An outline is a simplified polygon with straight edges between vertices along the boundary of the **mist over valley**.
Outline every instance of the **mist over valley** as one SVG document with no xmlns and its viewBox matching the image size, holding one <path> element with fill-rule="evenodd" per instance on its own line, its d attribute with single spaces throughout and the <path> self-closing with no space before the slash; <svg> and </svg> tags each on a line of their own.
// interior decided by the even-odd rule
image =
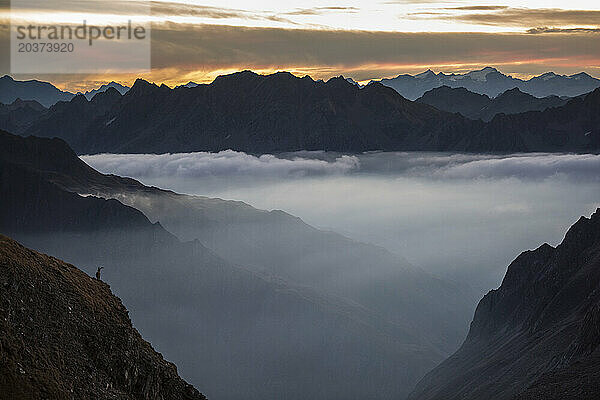
<svg viewBox="0 0 600 400">
<path fill-rule="evenodd" d="M 559 243 L 565 230 L 578 215 L 593 212 L 599 205 L 600 156 L 569 154 L 529 154 L 495 155 L 444 153 L 369 153 L 350 155 L 326 152 L 306 152 L 256 156 L 234 151 L 215 153 L 197 153 L 150 155 L 105 154 L 81 157 L 99 171 L 135 178 L 146 184 L 184 193 L 246 202 L 260 209 L 285 211 L 316 227 L 341 233 L 353 239 L 381 246 L 432 273 L 465 283 L 482 292 L 498 286 L 513 255 L 527 248 L 535 248 L 541 243 Z"/>
</svg>

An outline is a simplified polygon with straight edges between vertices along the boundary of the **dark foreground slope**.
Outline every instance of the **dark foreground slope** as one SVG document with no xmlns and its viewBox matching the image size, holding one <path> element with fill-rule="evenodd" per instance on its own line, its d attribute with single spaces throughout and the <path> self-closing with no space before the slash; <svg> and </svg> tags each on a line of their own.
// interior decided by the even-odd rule
<svg viewBox="0 0 600 400">
<path fill-rule="evenodd" d="M 417 400 L 441 399 L 445 400 L 496 399 L 592 400 L 600 398 L 600 246 L 600 209 L 589 219 L 582 217 L 568 232 L 560 245 L 554 248 L 546 243 L 536 250 L 524 252 L 512 262 L 499 289 L 490 291 L 479 303 L 467 338 L 461 349 L 426 376 L 409 398 Z"/>
<path fill-rule="evenodd" d="M 166 361 L 142 338 L 129 319 L 127 310 L 105 283 L 93 279 L 75 267 L 59 260 L 28 249 L 0 234 L 0 378 L 0 398 L 5 399 L 169 399 L 206 399 L 198 391 L 179 377 L 175 365 Z"/>
</svg>

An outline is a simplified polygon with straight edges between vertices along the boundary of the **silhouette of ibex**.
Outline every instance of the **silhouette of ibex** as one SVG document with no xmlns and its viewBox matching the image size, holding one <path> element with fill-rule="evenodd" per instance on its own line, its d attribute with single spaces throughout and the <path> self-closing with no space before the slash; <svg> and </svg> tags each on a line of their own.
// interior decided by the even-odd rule
<svg viewBox="0 0 600 400">
<path fill-rule="evenodd" d="M 100 281 L 101 279 L 101 270 L 105 267 L 98 267 L 96 274 L 96 279 Z"/>
</svg>

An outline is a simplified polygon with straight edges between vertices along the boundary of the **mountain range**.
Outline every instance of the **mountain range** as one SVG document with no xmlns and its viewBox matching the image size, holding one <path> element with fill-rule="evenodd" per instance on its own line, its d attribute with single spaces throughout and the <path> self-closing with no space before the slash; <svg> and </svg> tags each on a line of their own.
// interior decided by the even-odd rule
<svg viewBox="0 0 600 400">
<path fill-rule="evenodd" d="M 205 150 L 215 151 L 229 149 L 259 153 L 317 149 L 348 151 L 401 147 L 431 149 L 452 146 L 459 138 L 459 132 L 471 132 L 478 123 L 449 113 L 441 112 L 429 106 L 408 101 L 391 89 L 378 84 L 373 84 L 361 89 L 340 77 L 324 82 L 315 81 L 308 77 L 298 78 L 286 72 L 265 76 L 247 71 L 217 78 L 211 85 L 200 85 L 194 88 L 171 89 L 164 85 L 157 86 L 138 79 L 126 96 L 121 96 L 114 90 L 105 92 L 102 100 L 94 98 L 89 102 L 81 95 L 67 103 L 60 102 L 53 106 L 36 121 L 18 132 L 19 134 L 63 138 L 79 153 L 116 152 L 179 152 Z M 92 103 L 101 104 L 101 108 Z"/>
<path fill-rule="evenodd" d="M 549 96 L 542 98 L 538 98 L 523 92 L 517 88 L 508 90 L 494 98 L 484 95 L 472 92 L 464 88 L 452 88 L 448 86 L 441 86 L 424 93 L 416 102 L 427 104 L 432 106 L 440 110 L 456 113 L 457 112 L 470 119 L 481 119 L 487 122 L 491 121 L 497 114 L 517 114 L 532 111 L 543 111 L 549 108 L 564 106 L 571 98 L 561 98 L 557 96 Z"/>
<path fill-rule="evenodd" d="M 521 400 L 545 399 L 550 400 L 597 400 L 600 390 L 600 208 L 589 218 L 583 217 L 569 229 L 561 244 L 556 247 L 545 244 L 534 250 L 524 252 L 511 263 L 500 287 L 489 292 L 479 303 L 466 340 L 460 349 L 421 380 L 409 398 L 416 400 L 464 400 L 488 398 L 498 400 L 510 399 Z"/>
<path fill-rule="evenodd" d="M 441 72 L 437 74 L 430 70 L 413 76 L 406 74 L 392 78 L 379 80 L 383 85 L 391 87 L 407 99 L 415 100 L 431 89 L 443 86 L 455 88 L 461 87 L 473 92 L 491 97 L 495 97 L 508 90 L 516 88 L 535 97 L 560 96 L 575 97 L 593 91 L 600 86 L 600 80 L 593 77 L 583 72 L 572 75 L 560 75 L 550 72 L 525 80 L 506 75 L 491 66 L 463 74 L 445 74 Z"/>
<path fill-rule="evenodd" d="M 407 100 L 392 89 L 375 82 L 361 88 L 341 77 L 326 81 L 314 81 L 309 77 L 299 78 L 287 73 L 260 75 L 247 71 L 219 77 L 212 84 L 188 88 L 171 89 L 164 85 L 158 86 L 139 79 L 124 96 L 112 87 L 88 100 L 81 94 L 66 102 L 59 102 L 47 110 L 24 113 L 28 116 L 20 121 L 16 111 L 0 118 L 0 126 L 12 126 L 15 134 L 59 138 L 66 140 L 78 153 L 153 153 L 234 150 L 257 154 L 310 150 L 324 150 L 344 152 L 385 151 L 534 152 L 594 152 L 600 150 L 600 89 L 567 101 L 553 97 L 538 100 L 515 89 L 487 102 L 484 97 L 475 97 L 461 90 L 441 89 L 417 102 Z M 449 106 L 452 97 L 461 98 L 456 104 L 466 104 L 463 112 L 479 118 L 489 119 L 493 113 L 498 112 L 489 122 L 470 119 L 460 114 L 440 110 L 422 102 L 429 102 L 456 112 L 459 106 Z M 513 114 L 504 113 L 526 111 Z"/>
<path fill-rule="evenodd" d="M 77 94 L 60 90 L 50 83 L 36 80 L 20 81 L 16 80 L 7 75 L 0 78 L 0 103 L 6 104 L 10 104 L 18 100 L 29 101 L 34 101 L 47 108 L 50 107 L 60 101 L 69 101 Z M 98 93 L 103 92 L 110 88 L 114 88 L 122 94 L 124 94 L 130 89 L 114 81 L 107 84 L 102 85 L 98 88 L 82 93 L 88 100 Z"/>
<path fill-rule="evenodd" d="M 45 107 L 49 107 L 59 101 L 68 101 L 73 97 L 72 93 L 60 90 L 48 82 L 43 82 L 35 80 L 21 81 L 16 81 L 11 76 L 6 75 L 0 78 L 0 103 L 7 104 L 13 103 L 16 99 L 25 100 L 34 100 L 41 104 Z"/>
<path fill-rule="evenodd" d="M 460 285 L 431 276 L 382 248 L 356 242 L 331 232 L 320 231 L 283 212 L 257 210 L 243 203 L 184 195 L 145 186 L 135 180 L 99 173 L 88 166 L 60 139 L 26 138 L 0 133 L 0 230 L 33 248 L 78 264 L 90 274 L 101 264 L 107 280 L 131 310 L 136 327 L 178 365 L 184 377 L 198 385 L 210 397 L 255 399 L 272 397 L 274 392 L 289 399 L 343 397 L 351 399 L 369 396 L 383 399 L 403 397 L 423 374 L 459 346 L 476 295 Z"/>
<path fill-rule="evenodd" d="M 396 90 L 404 97 L 411 100 L 415 100 L 431 90 L 443 86 L 455 88 L 465 88 L 470 91 L 493 98 L 511 89 L 517 88 L 523 92 L 541 98 L 550 96 L 567 97 L 575 97 L 592 91 L 600 86 L 600 79 L 594 78 L 583 72 L 571 75 L 560 75 L 550 72 L 525 80 L 506 75 L 491 66 L 481 69 L 462 74 L 446 74 L 441 72 L 437 74 L 430 70 L 416 75 L 403 74 L 396 77 L 370 81 L 379 82 Z M 0 79 L 0 103 L 8 104 L 18 99 L 25 100 L 35 100 L 46 107 L 50 107 L 59 101 L 69 101 L 76 93 L 61 91 L 51 84 L 35 80 L 23 81 L 18 81 L 7 75 Z M 97 93 L 105 91 L 112 87 L 124 95 L 130 88 L 113 81 L 96 89 L 90 90 L 82 94 L 89 100 Z M 184 85 L 179 85 L 174 88 L 193 88 L 201 85 L 191 81 Z M 363 87 L 351 78 L 346 78 L 349 82 L 359 87 Z"/>
<path fill-rule="evenodd" d="M 57 259 L 28 249 L 6 236 L 0 235 L 0 333 L 0 397 L 4 399 L 64 399 L 68 398 L 87 399 L 135 399 L 206 400 L 204 396 L 178 376 L 176 367 L 162 358 L 141 336 L 131 323 L 127 310 L 106 284 L 89 276 L 75 267 Z"/>
</svg>

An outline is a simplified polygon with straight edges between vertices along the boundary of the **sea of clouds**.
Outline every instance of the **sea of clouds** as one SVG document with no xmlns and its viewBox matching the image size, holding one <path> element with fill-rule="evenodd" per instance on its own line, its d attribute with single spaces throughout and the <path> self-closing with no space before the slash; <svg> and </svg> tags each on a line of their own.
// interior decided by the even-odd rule
<svg viewBox="0 0 600 400">
<path fill-rule="evenodd" d="M 575 179 L 600 180 L 600 154 L 547 154 L 543 153 L 502 155 L 415 153 L 396 152 L 349 155 L 320 152 L 307 152 L 258 156 L 229 150 L 216 153 L 202 152 L 170 154 L 104 154 L 81 156 L 85 162 L 102 172 L 139 178 L 155 178 L 176 177 L 180 178 L 227 177 L 235 178 L 239 176 L 300 178 L 311 176 L 359 174 L 363 173 L 392 174 L 439 179 L 513 178 L 538 180 L 559 176 Z"/>
<path fill-rule="evenodd" d="M 370 153 L 351 155 L 323 152 L 309 152 L 256 156 L 234 151 L 153 155 L 104 154 L 81 157 L 84 161 L 101 172 L 136 178 L 146 184 L 185 193 L 243 201 L 261 209 L 280 209 L 300 217 L 313 226 L 338 232 L 354 239 L 377 244 L 401 255 L 418 266 L 453 279 L 465 279 L 483 291 L 498 285 L 509 262 L 524 250 L 535 248 L 545 242 L 555 245 L 561 241 L 567 229 L 582 215 L 589 216 L 600 204 L 600 155 L 580 154 L 528 154 L 494 155 L 426 153 Z"/>
<path fill-rule="evenodd" d="M 215 153 L 202 152 L 170 154 L 101 154 L 81 157 L 84 161 L 93 167 L 101 171 L 118 175 L 144 178 L 159 177 L 176 177 L 187 178 L 213 176 L 223 177 L 232 176 L 240 176 L 297 177 L 332 174 L 344 174 L 359 169 L 359 160 L 357 156 L 340 155 L 332 161 L 297 156 L 286 158 L 269 155 L 256 156 L 230 150 Z"/>
</svg>

